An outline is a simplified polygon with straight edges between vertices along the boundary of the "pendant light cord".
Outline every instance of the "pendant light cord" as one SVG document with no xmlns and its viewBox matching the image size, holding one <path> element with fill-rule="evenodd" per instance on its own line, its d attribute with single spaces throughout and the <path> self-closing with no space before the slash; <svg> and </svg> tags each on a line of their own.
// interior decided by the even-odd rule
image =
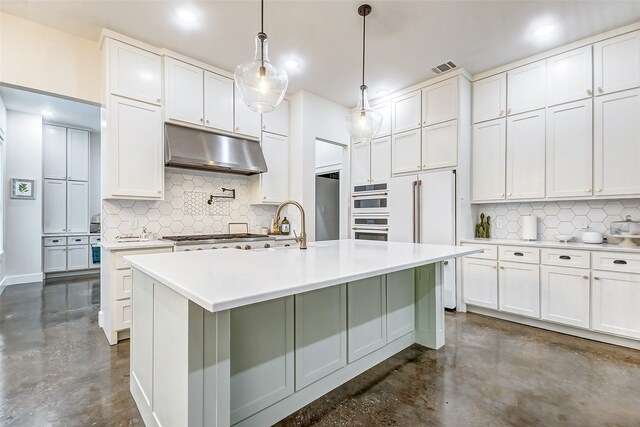
<svg viewBox="0 0 640 427">
<path fill-rule="evenodd" d="M 264 32 L 264 0 L 261 0 L 261 32 Z"/>
<path fill-rule="evenodd" d="M 362 83 L 360 88 L 361 90 L 361 99 L 363 107 L 364 109 L 364 100 L 365 94 L 364 96 L 365 84 L 365 55 L 366 29 L 366 14 L 363 14 L 363 30 L 362 53 Z"/>
<path fill-rule="evenodd" d="M 264 68 L 264 43 L 266 36 L 264 33 L 264 0 L 261 0 L 261 27 L 260 32 L 262 36 L 260 39 L 261 51 L 261 71 L 260 69 L 261 75 L 262 75 Z"/>
</svg>

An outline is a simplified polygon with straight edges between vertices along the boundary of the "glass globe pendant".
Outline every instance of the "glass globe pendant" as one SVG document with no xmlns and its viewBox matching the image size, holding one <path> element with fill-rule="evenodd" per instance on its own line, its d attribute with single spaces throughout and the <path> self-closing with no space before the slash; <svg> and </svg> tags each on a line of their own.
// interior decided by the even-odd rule
<svg viewBox="0 0 640 427">
<path fill-rule="evenodd" d="M 364 4 L 358 8 L 358 14 L 363 17 L 363 33 L 362 56 L 362 83 L 360 87 L 360 94 L 357 106 L 347 117 L 347 126 L 353 142 L 364 142 L 372 140 L 379 130 L 382 122 L 382 114 L 370 108 L 367 96 L 367 87 L 364 82 L 365 60 L 366 22 L 366 17 L 370 14 L 372 9 L 370 5 Z"/>
<path fill-rule="evenodd" d="M 234 72 L 235 86 L 241 97 L 251 110 L 261 113 L 269 113 L 279 104 L 285 96 L 288 84 L 288 77 L 285 70 L 271 63 L 268 57 L 268 39 L 267 34 L 263 32 L 264 17 L 262 0 L 261 5 L 261 31 L 257 34 L 255 54 L 253 60 L 239 65 Z"/>
</svg>

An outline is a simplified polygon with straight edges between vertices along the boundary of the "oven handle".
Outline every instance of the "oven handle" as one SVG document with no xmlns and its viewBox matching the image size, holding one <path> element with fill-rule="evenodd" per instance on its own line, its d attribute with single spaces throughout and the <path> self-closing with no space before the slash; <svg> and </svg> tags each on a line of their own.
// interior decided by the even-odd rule
<svg viewBox="0 0 640 427">
<path fill-rule="evenodd" d="M 352 194 L 352 197 L 355 198 L 375 198 L 381 196 L 388 196 L 388 192 L 382 192 L 378 193 L 374 193 L 358 194 Z"/>
<path fill-rule="evenodd" d="M 388 227 L 380 228 L 376 228 L 358 227 L 352 227 L 352 230 L 361 231 L 381 232 L 388 232 L 389 230 L 389 228 Z"/>
</svg>

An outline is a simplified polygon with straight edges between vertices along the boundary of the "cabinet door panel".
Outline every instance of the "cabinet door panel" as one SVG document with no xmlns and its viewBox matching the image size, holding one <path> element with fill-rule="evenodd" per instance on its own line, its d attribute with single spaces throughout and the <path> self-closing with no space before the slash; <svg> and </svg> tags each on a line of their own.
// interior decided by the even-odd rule
<svg viewBox="0 0 640 427">
<path fill-rule="evenodd" d="M 88 181 L 89 175 L 89 132 L 87 131 L 68 128 L 67 133 L 67 179 L 77 181 Z"/>
<path fill-rule="evenodd" d="M 589 328 L 590 312 L 589 304 L 590 300 L 590 277 L 589 270 L 582 270 L 573 268 L 541 266 L 541 318 L 546 320 L 583 328 Z"/>
<path fill-rule="evenodd" d="M 411 332 L 415 329 L 415 314 L 414 310 L 415 296 L 415 274 L 413 269 L 409 269 L 386 275 L 387 287 L 387 342 L 390 342 Z"/>
<path fill-rule="evenodd" d="M 114 40 L 109 39 L 110 63 L 109 86 L 112 94 L 159 105 L 161 101 L 162 87 L 162 73 L 161 56 Z"/>
<path fill-rule="evenodd" d="M 596 330 L 634 338 L 640 338 L 640 302 L 640 275 L 634 274 L 594 271 L 592 285 L 593 304 L 592 321 L 592 328 Z"/>
<path fill-rule="evenodd" d="M 392 100 L 392 130 L 394 134 L 419 128 L 421 124 L 421 91 L 419 90 L 399 97 Z"/>
<path fill-rule="evenodd" d="M 540 318 L 540 285 L 539 266 L 530 264 L 506 262 L 500 262 L 499 275 L 499 310 L 530 317 Z"/>
<path fill-rule="evenodd" d="M 67 175 L 67 136 L 66 138 L 67 129 L 63 127 L 47 125 L 43 125 L 43 147 L 44 179 L 66 179 Z"/>
<path fill-rule="evenodd" d="M 508 117 L 507 151 L 507 172 L 506 183 L 508 199 L 527 199 L 544 198 L 545 194 L 545 110 Z"/>
<path fill-rule="evenodd" d="M 232 79 L 209 72 L 204 72 L 204 106 L 205 126 L 230 132 L 233 132 L 233 120 L 234 84 Z"/>
<path fill-rule="evenodd" d="M 67 231 L 66 228 L 67 215 L 66 211 L 67 205 L 67 182 L 63 180 L 54 180 L 44 179 L 43 202 L 43 229 L 44 233 L 63 233 Z"/>
<path fill-rule="evenodd" d="M 261 124 L 261 115 L 258 113 L 251 110 L 240 96 L 238 90 L 234 90 L 234 132 L 256 138 L 260 138 Z"/>
<path fill-rule="evenodd" d="M 605 40 L 594 45 L 594 78 L 595 94 L 599 95 L 632 88 L 640 86 L 640 31 L 636 31 L 631 33 Z"/>
<path fill-rule="evenodd" d="M 506 122 L 504 118 L 492 121 L 474 125 L 473 134 L 472 159 L 472 192 L 474 201 L 495 200 L 500 200 L 505 198 L 505 173 L 506 165 L 505 161 L 506 153 Z"/>
<path fill-rule="evenodd" d="M 385 285 L 384 276 L 372 277 L 354 282 L 348 284 L 348 317 L 348 359 L 350 363 L 384 346 L 387 342 Z"/>
<path fill-rule="evenodd" d="M 421 157 L 421 129 L 406 132 L 399 134 L 394 134 L 392 137 L 392 173 L 395 174 L 420 171 L 421 167 L 420 163 Z"/>
<path fill-rule="evenodd" d="M 497 263 L 496 261 L 467 258 L 463 258 L 463 291 L 464 303 L 494 309 L 498 309 L 498 282 Z"/>
<path fill-rule="evenodd" d="M 67 270 L 80 270 L 88 268 L 88 245 L 72 245 L 67 247 Z"/>
<path fill-rule="evenodd" d="M 167 118 L 174 120 L 200 125 L 204 124 L 204 71 L 198 67 L 179 61 L 168 58 L 166 58 L 167 98 L 166 106 L 167 108 Z"/>
<path fill-rule="evenodd" d="M 592 103 L 590 99 L 547 109 L 546 123 L 546 160 L 547 176 L 546 181 L 547 189 L 546 193 L 547 197 L 587 197 L 592 195 Z"/>
<path fill-rule="evenodd" d="M 502 73 L 497 75 L 480 80 L 473 83 L 473 122 L 478 123 L 504 116 L 506 115 L 506 98 L 507 80 L 506 73 Z"/>
<path fill-rule="evenodd" d="M 507 72 L 508 89 L 507 114 L 516 114 L 539 109 L 545 107 L 545 82 L 546 78 L 545 65 L 545 61 L 539 61 Z"/>
<path fill-rule="evenodd" d="M 67 267 L 67 250 L 66 246 L 58 246 L 54 247 L 44 247 L 43 262 L 44 264 L 43 269 L 44 273 L 57 272 L 66 271 Z"/>
<path fill-rule="evenodd" d="M 547 71 L 547 105 L 551 106 L 583 99 L 591 98 L 592 94 L 592 46 L 586 46 L 547 59 L 546 65 Z"/>
<path fill-rule="evenodd" d="M 457 165 L 457 148 L 458 144 L 457 131 L 457 120 L 454 120 L 422 128 L 422 169 L 424 170 L 448 167 L 453 167 Z"/>
<path fill-rule="evenodd" d="M 260 174 L 262 181 L 262 186 L 263 200 L 268 202 L 279 203 L 288 199 L 289 183 L 289 172 L 288 137 L 270 134 L 265 132 L 262 139 L 262 147 L 268 169 L 268 172 Z"/>
<path fill-rule="evenodd" d="M 352 145 L 352 185 L 367 184 L 370 182 L 370 142 L 362 142 Z"/>
<path fill-rule="evenodd" d="M 371 108 L 382 114 L 382 121 L 381 126 L 378 132 L 375 136 L 375 138 L 380 138 L 391 135 L 391 102 L 387 100 L 387 102 L 374 106 Z"/>
<path fill-rule="evenodd" d="M 67 231 L 71 233 L 85 233 L 89 232 L 89 189 L 88 182 L 67 181 Z"/>
<path fill-rule="evenodd" d="M 289 136 L 289 101 L 285 99 L 271 112 L 262 115 L 262 129 L 268 132 L 286 136 Z"/>
<path fill-rule="evenodd" d="M 595 99 L 594 146 L 594 185 L 595 195 L 619 195 L 640 194 L 640 168 L 638 164 L 640 157 L 640 89 L 633 90 L 606 95 Z"/>
<path fill-rule="evenodd" d="M 423 103 L 422 108 L 422 126 L 428 126 L 452 120 L 457 119 L 458 115 L 458 78 L 453 78 L 427 87 L 422 90 Z"/>
<path fill-rule="evenodd" d="M 371 171 L 370 173 L 372 182 L 381 181 L 387 181 L 391 176 L 391 137 L 386 137 L 371 141 L 370 145 L 371 157 Z"/>
</svg>

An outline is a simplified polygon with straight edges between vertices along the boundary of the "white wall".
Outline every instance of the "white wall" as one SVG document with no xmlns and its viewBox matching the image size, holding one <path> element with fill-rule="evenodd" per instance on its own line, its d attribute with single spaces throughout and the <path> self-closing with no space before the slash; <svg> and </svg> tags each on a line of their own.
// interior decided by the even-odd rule
<svg viewBox="0 0 640 427">
<path fill-rule="evenodd" d="M 12 111 L 8 111 L 6 142 L 6 163 L 5 188 L 9 188 L 10 178 L 36 179 L 35 189 L 36 195 L 36 200 L 23 200 L 11 199 L 9 189 L 5 193 L 5 204 L 6 208 L 5 223 L 5 251 L 7 284 L 27 282 L 40 280 L 42 276 L 42 251 L 41 247 L 42 223 L 42 116 Z"/>
<path fill-rule="evenodd" d="M 101 69 L 100 52 L 98 42 L 81 38 L 23 19 L 0 12 L 0 82 L 97 103 L 101 103 Z"/>
</svg>

